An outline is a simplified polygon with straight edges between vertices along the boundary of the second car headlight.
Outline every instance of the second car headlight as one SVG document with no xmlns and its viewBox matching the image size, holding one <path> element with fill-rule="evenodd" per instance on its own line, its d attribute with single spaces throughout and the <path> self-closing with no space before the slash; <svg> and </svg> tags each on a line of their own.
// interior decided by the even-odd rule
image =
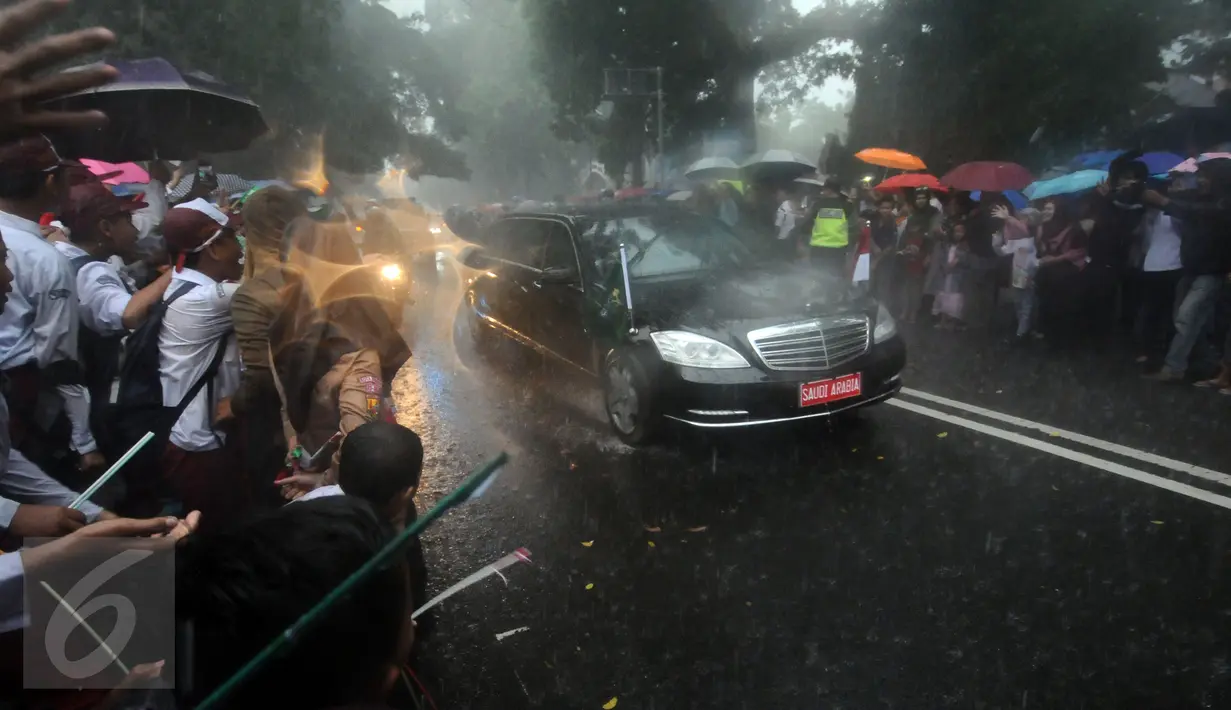
<svg viewBox="0 0 1231 710">
<path fill-rule="evenodd" d="M 895 321 L 888 311 L 883 305 L 879 305 L 873 339 L 875 343 L 880 343 L 885 341 L 894 336 L 897 331 Z"/>
<path fill-rule="evenodd" d="M 744 357 L 730 347 L 711 338 L 697 334 L 683 331 L 662 331 L 651 333 L 651 337 L 664 361 L 681 366 L 714 369 L 733 369 L 750 367 Z"/>
</svg>

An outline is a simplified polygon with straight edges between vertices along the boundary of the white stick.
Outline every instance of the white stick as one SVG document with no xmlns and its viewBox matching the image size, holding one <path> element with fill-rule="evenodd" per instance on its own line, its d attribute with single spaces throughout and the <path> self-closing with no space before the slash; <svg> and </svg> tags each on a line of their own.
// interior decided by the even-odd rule
<svg viewBox="0 0 1231 710">
<path fill-rule="evenodd" d="M 482 568 L 444 591 L 413 612 L 411 618 L 415 619 L 429 609 L 466 588 L 512 565 L 522 561 L 529 562 L 529 552 L 524 548 L 520 548 L 491 564 Z"/>
<path fill-rule="evenodd" d="M 85 503 L 155 436 L 152 432 L 147 432 L 143 437 L 98 478 L 95 482 L 76 498 L 69 507 L 75 510 Z"/>
<path fill-rule="evenodd" d="M 125 676 L 130 675 L 130 670 L 100 636 L 76 610 L 45 581 L 40 581 L 40 585 L 64 608 L 70 613 L 80 626 L 84 628 L 110 657 L 115 664 L 122 670 Z"/>
</svg>

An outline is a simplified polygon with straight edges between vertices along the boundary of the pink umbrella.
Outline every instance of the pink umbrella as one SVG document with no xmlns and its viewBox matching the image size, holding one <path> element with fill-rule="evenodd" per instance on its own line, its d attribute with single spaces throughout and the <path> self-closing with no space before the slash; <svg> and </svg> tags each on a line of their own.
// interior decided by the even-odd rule
<svg viewBox="0 0 1231 710">
<path fill-rule="evenodd" d="M 1216 159 L 1231 159 L 1231 153 L 1207 153 L 1195 158 L 1191 158 L 1171 169 L 1169 172 L 1190 173 L 1195 173 L 1200 163 Z"/>
<path fill-rule="evenodd" d="M 117 185 L 126 183 L 145 184 L 149 183 L 150 177 L 146 171 L 135 163 L 129 163 L 115 164 L 97 160 L 85 159 L 80 161 L 95 175 L 103 178 L 103 183 Z"/>
</svg>

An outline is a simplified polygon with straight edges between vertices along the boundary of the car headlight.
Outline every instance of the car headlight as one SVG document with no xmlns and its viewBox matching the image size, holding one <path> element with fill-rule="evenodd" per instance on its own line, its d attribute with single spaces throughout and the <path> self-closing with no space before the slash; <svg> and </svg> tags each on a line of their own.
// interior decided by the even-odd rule
<svg viewBox="0 0 1231 710">
<path fill-rule="evenodd" d="M 382 279 L 392 282 L 401 282 L 404 278 L 404 273 L 402 267 L 396 264 L 391 263 L 381 267 L 380 274 Z"/>
<path fill-rule="evenodd" d="M 442 233 L 442 228 L 440 227 L 431 227 L 429 230 L 431 234 L 438 235 Z"/>
<path fill-rule="evenodd" d="M 744 357 L 730 347 L 711 338 L 693 333 L 681 331 L 660 331 L 651 333 L 651 337 L 660 355 L 666 362 L 683 366 L 712 369 L 733 369 L 750 367 Z"/>
<path fill-rule="evenodd" d="M 873 337 L 875 343 L 880 343 L 894 336 L 897 331 L 895 321 L 888 311 L 883 305 L 879 305 Z"/>
</svg>

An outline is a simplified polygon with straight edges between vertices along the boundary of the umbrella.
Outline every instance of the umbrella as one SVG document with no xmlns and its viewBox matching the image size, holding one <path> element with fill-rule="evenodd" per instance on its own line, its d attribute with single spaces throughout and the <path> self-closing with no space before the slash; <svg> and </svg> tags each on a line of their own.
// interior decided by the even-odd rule
<svg viewBox="0 0 1231 710">
<path fill-rule="evenodd" d="M 856 158 L 866 163 L 881 167 L 903 170 L 927 170 L 926 165 L 921 159 L 913 155 L 898 150 L 879 148 L 868 148 L 855 154 Z"/>
<path fill-rule="evenodd" d="M 1149 174 L 1155 174 L 1166 173 L 1183 161 L 1182 157 L 1173 153 L 1165 152 L 1147 152 L 1134 159 L 1145 164 Z M 1113 161 L 1125 153 L 1101 152 L 1096 154 L 1087 154 L 1091 156 L 1097 156 L 1097 159 L 1092 158 L 1082 162 L 1078 169 L 1109 170 Z"/>
<path fill-rule="evenodd" d="M 995 161 L 981 161 L 962 164 L 941 178 L 941 183 L 957 190 L 970 191 L 979 190 L 1001 192 L 1012 190 L 1022 190 L 1033 181 L 1033 177 L 1027 169 L 1015 163 Z"/>
<path fill-rule="evenodd" d="M 680 191 L 672 194 L 667 197 L 666 200 L 672 202 L 677 202 L 686 201 L 692 197 L 693 193 L 692 191 Z"/>
<path fill-rule="evenodd" d="M 1067 164 L 1070 169 L 1074 171 L 1085 169 L 1101 169 L 1106 170 L 1112 161 L 1127 151 L 1121 150 L 1104 150 L 1080 154 L 1076 156 L 1071 160 Z"/>
<path fill-rule="evenodd" d="M 685 176 L 692 180 L 701 181 L 724 179 L 739 179 L 740 168 L 734 161 L 724 157 L 706 157 L 692 164 L 685 172 Z"/>
<path fill-rule="evenodd" d="M 817 171 L 817 166 L 806 158 L 788 150 L 775 149 L 766 151 L 752 157 L 743 164 L 743 169 L 751 175 L 789 180 Z"/>
<path fill-rule="evenodd" d="M 150 182 L 149 173 L 134 163 L 115 164 L 97 160 L 85 159 L 80 161 L 89 169 L 91 173 L 102 178 L 104 183 L 114 185 L 129 183 L 145 184 Z"/>
<path fill-rule="evenodd" d="M 1104 170 L 1083 170 L 1062 176 L 1049 180 L 1033 183 L 1024 190 L 1024 194 L 1031 200 L 1036 200 L 1054 196 L 1072 194 L 1087 191 L 1107 180 L 1108 172 Z"/>
<path fill-rule="evenodd" d="M 48 103 L 51 108 L 71 110 L 101 110 L 110 117 L 108 124 L 95 130 L 57 135 L 57 144 L 68 157 L 85 155 L 114 162 L 162 158 L 191 158 L 200 153 L 226 152 L 245 149 L 268 129 L 257 104 L 204 72 L 181 71 L 163 58 L 106 62 L 119 71 L 119 78 L 113 83 L 56 99 Z"/>
<path fill-rule="evenodd" d="M 1221 159 L 1231 159 L 1231 153 L 1207 153 L 1195 158 L 1191 158 L 1171 168 L 1168 172 L 1193 173 L 1197 171 L 1199 164 L 1210 160 Z"/>
<path fill-rule="evenodd" d="M 794 182 L 801 184 L 818 187 L 823 187 L 824 183 L 823 181 L 814 177 L 801 177 L 794 180 Z"/>
<path fill-rule="evenodd" d="M 1029 200 L 1020 192 L 1011 190 L 1000 193 L 1012 204 L 1015 209 L 1023 209 L 1029 205 Z M 977 202 L 981 201 L 983 195 L 983 191 L 973 191 L 971 194 L 971 199 Z"/>
<path fill-rule="evenodd" d="M 892 177 L 877 185 L 874 189 L 879 192 L 896 191 L 906 189 L 926 188 L 935 191 L 947 192 L 948 188 L 942 185 L 935 176 L 924 173 L 907 173 Z"/>
<path fill-rule="evenodd" d="M 613 194 L 615 199 L 627 199 L 647 196 L 651 193 L 649 190 L 643 187 L 628 187 L 617 191 Z"/>
</svg>

